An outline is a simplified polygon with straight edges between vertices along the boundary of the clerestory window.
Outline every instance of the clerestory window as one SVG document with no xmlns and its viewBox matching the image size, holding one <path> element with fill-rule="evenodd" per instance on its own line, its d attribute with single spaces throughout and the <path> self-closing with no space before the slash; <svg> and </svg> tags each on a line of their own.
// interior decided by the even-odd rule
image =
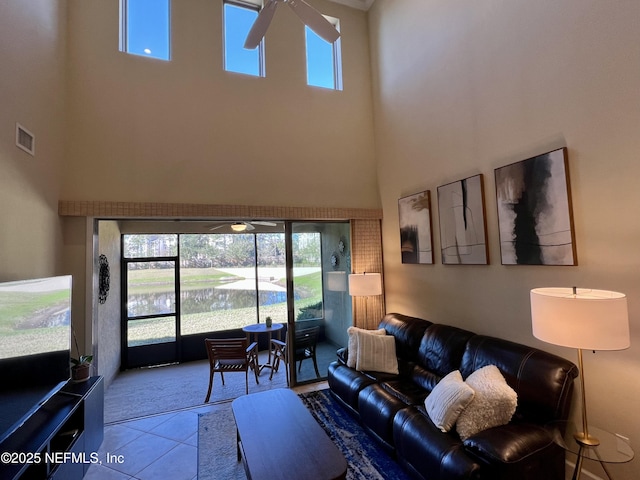
<svg viewBox="0 0 640 480">
<path fill-rule="evenodd" d="M 225 0 L 223 13 L 224 19 L 224 67 L 227 71 L 262 77 L 265 77 L 263 41 L 257 48 L 250 50 L 244 48 L 245 40 L 259 13 L 259 7 L 251 3 L 238 1 Z"/>
<path fill-rule="evenodd" d="M 120 0 L 120 51 L 131 54 L 145 56 L 163 60 L 170 60 L 170 0 Z"/>
<path fill-rule="evenodd" d="M 307 71 L 307 85 L 314 86 L 337 90 L 342 90 L 341 41 L 339 37 L 334 43 L 330 43 L 321 38 L 308 27 L 305 27 Z M 339 29 L 339 22 L 337 18 L 325 17 L 332 23 Z"/>
</svg>

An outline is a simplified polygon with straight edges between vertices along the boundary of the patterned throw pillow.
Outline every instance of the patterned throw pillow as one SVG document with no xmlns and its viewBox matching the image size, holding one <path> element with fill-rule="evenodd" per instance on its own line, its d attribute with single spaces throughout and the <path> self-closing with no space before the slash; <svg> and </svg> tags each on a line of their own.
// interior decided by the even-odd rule
<svg viewBox="0 0 640 480">
<path fill-rule="evenodd" d="M 475 392 L 475 397 L 458 418 L 455 429 L 463 440 L 483 430 L 493 427 L 508 424 L 515 412 L 517 404 L 517 394 L 507 383 L 500 371 L 495 365 L 489 365 L 477 370 L 467 377 L 466 382 Z"/>
<path fill-rule="evenodd" d="M 369 330 L 363 329 L 356 327 L 350 327 L 347 329 L 348 337 L 348 349 L 347 366 L 352 368 L 356 368 L 356 363 L 358 348 L 358 336 L 361 332 L 363 334 L 376 335 L 386 335 L 386 331 L 384 329 L 374 330 Z"/>
<path fill-rule="evenodd" d="M 461 413 L 471 402 L 475 395 L 474 390 L 465 383 L 459 370 L 454 370 L 441 379 L 425 400 L 425 407 L 428 414 L 432 421 L 441 431 L 448 432 L 452 429 Z"/>
<path fill-rule="evenodd" d="M 360 334 L 358 342 L 358 351 L 356 359 L 356 369 L 360 371 L 371 371 L 394 374 L 399 374 L 397 359 L 396 355 L 395 340 L 393 336 L 382 335 Z"/>
</svg>

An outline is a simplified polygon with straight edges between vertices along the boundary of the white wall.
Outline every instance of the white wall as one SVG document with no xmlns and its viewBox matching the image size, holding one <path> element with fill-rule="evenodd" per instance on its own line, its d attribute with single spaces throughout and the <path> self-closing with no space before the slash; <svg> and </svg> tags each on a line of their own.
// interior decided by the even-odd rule
<svg viewBox="0 0 640 480">
<path fill-rule="evenodd" d="M 59 186 L 59 173 L 64 151 L 65 16 L 65 2 L 53 0 L 3 0 L 0 5 L 0 100 L 0 280 L 15 280 L 69 273 L 63 267 L 59 254 L 62 236 L 57 209 Z M 15 125 L 17 121 L 36 136 L 34 157 L 15 147 Z"/>
<path fill-rule="evenodd" d="M 374 159 L 369 56 L 366 13 L 322 0 L 309 2 L 324 13 L 341 19 L 344 92 L 306 86 L 304 26 L 286 5 L 280 5 L 266 37 L 266 79 L 225 72 L 222 67 L 222 0 L 181 0 L 172 2 L 172 61 L 166 62 L 118 52 L 118 2 L 110 0 L 69 0 L 69 153 L 66 164 L 62 196 L 64 200 L 99 200 L 299 206 L 380 207 L 375 172 L 370 167 Z"/>
<path fill-rule="evenodd" d="M 539 342 L 531 335 L 529 289 L 542 286 L 577 286 L 621 291 L 628 294 L 632 347 L 624 352 L 586 353 L 587 390 L 591 423 L 629 437 L 637 449 L 640 444 L 640 424 L 636 421 L 640 384 L 640 249 L 640 217 L 634 213 L 640 202 L 639 176 L 640 128 L 640 3 L 636 1 L 556 0 L 485 0 L 479 3 L 466 0 L 378 0 L 370 12 L 370 34 L 373 63 L 376 154 L 384 214 L 383 231 L 387 311 L 398 311 L 543 348 L 576 361 L 575 352 Z M 501 266 L 494 182 L 495 168 L 567 145 L 568 149 L 578 258 L 578 267 Z M 432 190 L 435 252 L 440 250 L 436 186 L 477 174 L 484 173 L 490 262 L 489 266 L 443 266 L 439 259 L 434 266 L 401 265 L 400 260 L 397 199 L 425 189 Z M 636 479 L 640 460 L 610 467 L 615 479 Z"/>
</svg>

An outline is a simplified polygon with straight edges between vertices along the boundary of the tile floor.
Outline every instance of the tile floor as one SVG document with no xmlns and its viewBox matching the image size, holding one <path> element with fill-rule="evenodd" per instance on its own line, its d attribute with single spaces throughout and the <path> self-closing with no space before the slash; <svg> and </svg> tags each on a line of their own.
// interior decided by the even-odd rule
<svg viewBox="0 0 640 480">
<path fill-rule="evenodd" d="M 198 414 L 209 412 L 212 407 L 205 405 L 198 407 L 106 425 L 103 443 L 98 453 L 101 464 L 92 465 L 85 476 L 84 480 L 156 480 L 161 479 L 184 480 L 197 480 L 197 452 Z M 319 389 L 327 388 L 326 382 L 322 382 L 293 389 L 298 393 Z"/>
</svg>

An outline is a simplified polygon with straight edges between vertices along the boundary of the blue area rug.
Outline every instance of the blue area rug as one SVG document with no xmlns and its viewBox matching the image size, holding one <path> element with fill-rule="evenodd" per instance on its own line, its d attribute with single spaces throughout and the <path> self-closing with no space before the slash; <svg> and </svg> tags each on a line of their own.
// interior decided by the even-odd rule
<svg viewBox="0 0 640 480">
<path fill-rule="evenodd" d="M 347 480 L 409 480 L 409 476 L 401 468 L 364 430 L 352 416 L 333 398 L 328 389 L 299 395 L 304 404 L 345 457 L 348 463 Z M 212 411 L 199 415 L 198 442 L 198 480 L 246 480 L 242 462 L 238 462 L 236 452 L 236 428 L 231 409 L 231 402 L 225 402 L 211 407 Z"/>
<path fill-rule="evenodd" d="M 333 398 L 328 389 L 299 395 L 305 405 L 311 413 L 345 457 L 348 463 L 347 480 L 370 480 L 374 479 L 389 480 L 407 480 L 411 477 L 375 442 L 349 413 Z"/>
</svg>

